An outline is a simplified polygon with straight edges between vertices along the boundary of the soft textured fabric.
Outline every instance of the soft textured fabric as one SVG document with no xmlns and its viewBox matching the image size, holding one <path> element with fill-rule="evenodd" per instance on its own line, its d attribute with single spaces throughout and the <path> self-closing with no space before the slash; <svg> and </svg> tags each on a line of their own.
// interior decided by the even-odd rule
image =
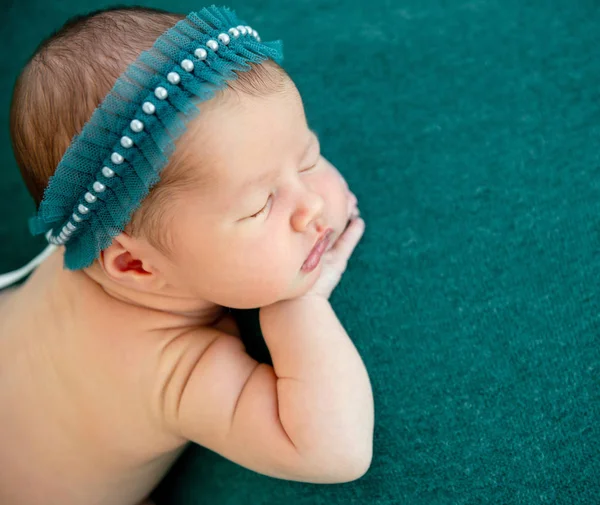
<svg viewBox="0 0 600 505">
<path fill-rule="evenodd" d="M 261 27 L 262 39 L 284 39 L 287 68 L 303 93 L 309 123 L 320 134 L 324 153 L 343 172 L 357 196 L 368 227 L 331 302 L 364 359 L 372 380 L 376 413 L 374 456 L 370 471 L 359 481 L 338 485 L 317 485 L 276 480 L 252 472 L 198 446 L 186 452 L 156 494 L 159 505 L 210 505 L 441 504 L 597 504 L 600 499 L 600 302 L 597 287 L 600 275 L 600 61 L 598 46 L 600 6 L 589 0 L 478 0 L 374 0 L 357 2 L 238 0 L 227 4 Z M 109 3 L 87 0 L 47 2 L 32 0 L 15 3 L 4 17 L 0 107 L 7 118 L 10 91 L 15 74 L 39 39 L 71 15 Z M 9 149 L 7 123 L 2 121 L 0 214 L 10 218 L 0 223 L 0 269 L 18 268 L 41 250 L 43 241 L 29 237 L 26 220 L 33 209 Z M 256 311 L 239 314 L 249 351 L 264 360 L 269 359 L 256 324 Z M 147 2 L 185 12 L 199 7 L 190 1 Z"/>
</svg>

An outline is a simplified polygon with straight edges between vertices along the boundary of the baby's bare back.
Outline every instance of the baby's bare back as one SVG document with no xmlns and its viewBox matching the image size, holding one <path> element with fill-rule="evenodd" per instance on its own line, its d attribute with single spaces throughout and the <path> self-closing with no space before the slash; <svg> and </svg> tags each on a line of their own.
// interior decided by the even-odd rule
<svg viewBox="0 0 600 505">
<path fill-rule="evenodd" d="M 161 366 L 161 350 L 177 335 L 145 330 L 151 322 L 138 319 L 141 313 L 124 311 L 119 304 L 111 305 L 104 292 L 82 276 L 65 276 L 62 270 L 62 256 L 57 255 L 48 259 L 23 286 L 0 297 L 0 466 L 0 504 L 10 505 L 135 505 L 146 497 L 184 448 L 185 440 L 169 433 L 160 423 L 161 384 L 157 379 L 157 371 Z"/>
</svg>

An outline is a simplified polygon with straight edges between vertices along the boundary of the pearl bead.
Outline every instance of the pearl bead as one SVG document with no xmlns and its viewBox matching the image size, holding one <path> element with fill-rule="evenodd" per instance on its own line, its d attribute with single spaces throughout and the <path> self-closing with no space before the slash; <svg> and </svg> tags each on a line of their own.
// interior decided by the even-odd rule
<svg viewBox="0 0 600 505">
<path fill-rule="evenodd" d="M 207 41 L 206 46 L 210 49 L 216 52 L 217 51 L 218 51 L 219 46 L 217 41 L 210 39 L 212 40 Z"/>
<path fill-rule="evenodd" d="M 73 213 L 72 215 L 72 219 L 76 222 L 81 222 L 82 220 L 77 214 Z"/>
<path fill-rule="evenodd" d="M 67 227 L 70 231 L 74 231 L 78 228 L 70 222 L 68 222 L 66 226 L 67 226 Z"/>
<path fill-rule="evenodd" d="M 106 188 L 106 186 L 98 181 L 95 181 L 93 185 L 93 190 L 98 193 L 104 192 Z"/>
<path fill-rule="evenodd" d="M 156 88 L 154 93 L 157 98 L 161 100 L 165 100 L 168 96 L 168 92 L 167 91 L 164 87 L 160 86 Z"/>
<path fill-rule="evenodd" d="M 258 36 L 258 34 L 256 30 L 252 30 L 252 36 L 255 38 L 259 37 Z"/>
<path fill-rule="evenodd" d="M 103 173 L 104 177 L 109 178 L 113 177 L 115 173 L 113 170 L 108 167 L 103 167 L 102 171 L 102 175 Z"/>
<path fill-rule="evenodd" d="M 252 34 L 252 27 L 251 27 L 247 25 L 245 27 L 249 36 L 250 35 Z"/>
<path fill-rule="evenodd" d="M 89 203 L 92 203 L 96 202 L 97 198 L 96 196 L 95 196 L 89 192 L 87 192 L 84 196 L 85 200 Z"/>
<path fill-rule="evenodd" d="M 206 50 L 203 48 L 199 48 L 195 50 L 194 55 L 200 60 L 204 60 L 206 59 L 208 54 Z"/>
<path fill-rule="evenodd" d="M 176 72 L 171 72 L 167 74 L 167 79 L 171 84 L 176 85 L 181 81 L 181 79 L 180 75 Z"/>
<path fill-rule="evenodd" d="M 131 148 L 133 145 L 133 141 L 130 137 L 126 136 L 123 136 L 120 141 L 121 145 L 125 148 Z"/>
<path fill-rule="evenodd" d="M 258 33 L 257 32 L 256 40 L 259 42 L 261 42 L 261 39 Z"/>
<path fill-rule="evenodd" d="M 151 102 L 146 101 L 142 106 L 142 109 L 144 113 L 151 115 L 155 113 L 156 109 L 155 105 Z"/>
<path fill-rule="evenodd" d="M 224 33 L 220 33 L 218 37 L 219 41 L 221 41 L 224 45 L 228 45 L 230 42 L 230 36 Z"/>
<path fill-rule="evenodd" d="M 232 28 L 228 30 L 228 32 L 229 34 L 236 39 L 239 38 L 240 34 L 239 30 L 235 28 Z"/>
<path fill-rule="evenodd" d="M 135 119 L 131 121 L 130 126 L 131 130 L 135 132 L 136 133 L 143 131 L 144 127 L 144 123 L 136 119 Z"/>
<path fill-rule="evenodd" d="M 59 237 L 63 242 L 67 240 L 67 238 L 65 234 L 61 231 L 61 234 L 60 232 Z"/>
<path fill-rule="evenodd" d="M 191 60 L 187 59 L 185 59 L 181 62 L 180 66 L 188 73 L 193 71 L 194 69 L 194 64 Z"/>
<path fill-rule="evenodd" d="M 245 27 L 241 25 L 237 26 L 237 28 L 240 31 L 241 35 L 245 36 L 247 33 L 247 31 Z"/>
<path fill-rule="evenodd" d="M 78 207 L 78 212 L 81 214 L 86 214 L 89 212 L 89 208 L 83 205 L 84 204 L 79 204 Z"/>
<path fill-rule="evenodd" d="M 113 152 L 111 156 L 111 160 L 114 164 L 118 165 L 123 163 L 124 159 L 124 157 L 118 153 L 117 152 Z"/>
<path fill-rule="evenodd" d="M 63 226 L 62 232 L 65 236 L 70 237 L 71 233 L 72 235 L 72 231 L 70 231 L 66 226 L 64 228 Z"/>
</svg>

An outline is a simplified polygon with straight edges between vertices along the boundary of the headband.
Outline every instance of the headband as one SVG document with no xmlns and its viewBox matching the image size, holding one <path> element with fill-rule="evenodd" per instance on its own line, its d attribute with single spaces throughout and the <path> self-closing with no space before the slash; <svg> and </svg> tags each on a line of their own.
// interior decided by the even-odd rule
<svg viewBox="0 0 600 505">
<path fill-rule="evenodd" d="M 241 20 L 230 9 L 212 6 L 190 14 L 158 38 L 150 50 L 144 52 L 125 71 L 82 129 L 73 139 L 48 184 L 36 215 L 28 220 L 32 235 L 44 233 L 52 246 L 65 245 L 65 266 L 73 271 L 89 266 L 123 229 L 150 190 L 160 179 L 160 173 L 175 149 L 174 141 L 184 133 L 186 124 L 200 113 L 196 104 L 212 98 L 217 90 L 226 87 L 226 81 L 237 77 L 234 71 L 250 71 L 250 64 L 272 59 L 280 65 L 283 60 L 282 41 L 262 42 L 257 32 Z"/>
</svg>

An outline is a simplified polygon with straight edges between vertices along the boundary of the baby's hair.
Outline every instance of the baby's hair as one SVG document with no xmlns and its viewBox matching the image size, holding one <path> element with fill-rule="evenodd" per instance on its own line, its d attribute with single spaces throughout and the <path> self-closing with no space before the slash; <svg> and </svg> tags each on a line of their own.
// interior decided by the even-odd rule
<svg viewBox="0 0 600 505">
<path fill-rule="evenodd" d="M 117 79 L 140 54 L 151 47 L 159 36 L 186 16 L 152 8 L 118 6 L 73 17 L 39 45 L 16 81 L 10 110 L 10 131 L 14 154 L 27 188 L 38 207 L 43 197 L 45 188 L 74 136 L 79 133 L 94 111 L 111 89 Z M 155 185 L 125 228 L 126 232 L 134 236 L 143 236 L 166 255 L 171 253 L 167 238 L 166 211 L 174 193 L 183 188 L 203 184 L 198 175 L 203 171 L 186 169 L 185 157 L 176 151 L 161 173 L 161 180 Z M 245 72 L 237 72 L 238 78 L 227 82 L 227 90 L 258 97 L 284 91 L 288 77 L 284 70 L 273 61 L 268 60 Z M 203 178 L 208 178 L 209 171 L 204 171 Z"/>
</svg>

